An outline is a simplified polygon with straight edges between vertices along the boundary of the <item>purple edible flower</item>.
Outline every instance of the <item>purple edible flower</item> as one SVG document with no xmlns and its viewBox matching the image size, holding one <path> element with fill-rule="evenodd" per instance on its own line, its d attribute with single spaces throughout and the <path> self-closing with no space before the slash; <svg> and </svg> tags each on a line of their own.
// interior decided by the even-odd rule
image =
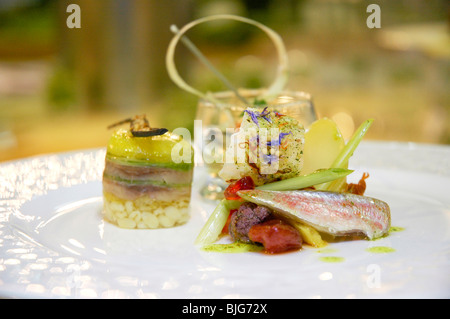
<svg viewBox="0 0 450 319">
<path fill-rule="evenodd" d="M 245 112 L 249 114 L 253 122 L 259 127 L 259 125 L 257 117 L 259 115 L 255 114 L 255 112 L 249 110 L 245 110 Z"/>
<path fill-rule="evenodd" d="M 280 133 L 279 139 L 281 143 L 281 141 L 285 136 L 292 134 L 291 133 L 293 132 L 289 131 L 289 133 Z"/>
<path fill-rule="evenodd" d="M 270 123 L 272 123 L 270 117 L 268 117 L 266 116 L 270 114 L 270 111 L 267 110 L 267 108 L 266 106 L 262 112 L 258 112 L 256 111 L 254 112 L 249 110 L 245 110 L 246 113 L 249 114 L 253 122 L 259 127 L 258 118 L 258 117 L 262 117 L 263 118 Z"/>
<path fill-rule="evenodd" d="M 270 114 L 270 111 L 267 110 L 267 108 L 266 106 L 262 112 L 261 112 L 259 116 L 264 118 L 264 119 L 270 123 L 272 123 L 271 119 L 269 119 L 271 118 L 266 116 Z"/>
<path fill-rule="evenodd" d="M 287 133 L 280 133 L 279 136 L 278 140 L 274 140 L 267 142 L 267 146 L 271 147 L 272 146 L 280 146 L 281 144 L 282 139 L 286 136 L 291 134 L 291 132 Z"/>
</svg>

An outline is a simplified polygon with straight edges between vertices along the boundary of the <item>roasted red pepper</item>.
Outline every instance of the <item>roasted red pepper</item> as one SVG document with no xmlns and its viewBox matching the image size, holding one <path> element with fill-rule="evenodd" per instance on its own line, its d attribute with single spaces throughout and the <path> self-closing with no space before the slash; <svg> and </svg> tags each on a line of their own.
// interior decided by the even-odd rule
<svg viewBox="0 0 450 319">
<path fill-rule="evenodd" d="M 224 192 L 225 199 L 230 200 L 238 200 L 242 199 L 237 195 L 237 192 L 241 190 L 246 190 L 253 189 L 256 187 L 252 178 L 248 176 L 246 176 L 236 181 L 231 183 Z"/>
<path fill-rule="evenodd" d="M 299 250 L 302 246 L 302 238 L 298 230 L 292 226 L 278 219 L 271 219 L 271 220 L 252 226 L 249 231 L 248 235 L 251 241 L 263 244 L 266 252 L 273 254 L 294 250 Z"/>
</svg>

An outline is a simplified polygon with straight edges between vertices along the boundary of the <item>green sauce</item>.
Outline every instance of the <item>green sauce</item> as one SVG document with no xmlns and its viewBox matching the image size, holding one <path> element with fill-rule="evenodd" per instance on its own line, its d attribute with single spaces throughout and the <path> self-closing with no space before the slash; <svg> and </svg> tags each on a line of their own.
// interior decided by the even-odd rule
<svg viewBox="0 0 450 319">
<path fill-rule="evenodd" d="M 400 232 L 404 230 L 405 230 L 405 228 L 396 226 L 391 226 L 389 230 L 389 233 L 394 232 Z"/>
<path fill-rule="evenodd" d="M 376 241 L 384 238 L 390 235 L 391 233 L 404 231 L 405 229 L 406 228 L 395 226 L 391 226 L 388 232 L 382 236 L 377 238 L 371 239 L 371 241 Z"/>
<path fill-rule="evenodd" d="M 390 247 L 382 246 L 375 246 L 373 247 L 367 248 L 366 251 L 372 253 L 390 253 L 395 251 L 396 250 Z"/>
<path fill-rule="evenodd" d="M 343 257 L 331 256 L 323 256 L 325 257 L 320 257 L 320 260 L 324 262 L 331 263 L 339 263 L 344 261 L 345 259 Z"/>
<path fill-rule="evenodd" d="M 203 250 L 209 252 L 230 253 L 255 252 L 259 252 L 263 250 L 263 246 L 261 246 L 254 244 L 248 244 L 240 242 L 233 242 L 235 243 L 225 244 L 212 244 L 202 247 Z"/>
<path fill-rule="evenodd" d="M 326 253 L 324 254 L 330 253 L 334 253 L 338 251 L 337 249 L 330 248 L 327 248 L 323 249 L 317 250 L 318 253 Z"/>
</svg>

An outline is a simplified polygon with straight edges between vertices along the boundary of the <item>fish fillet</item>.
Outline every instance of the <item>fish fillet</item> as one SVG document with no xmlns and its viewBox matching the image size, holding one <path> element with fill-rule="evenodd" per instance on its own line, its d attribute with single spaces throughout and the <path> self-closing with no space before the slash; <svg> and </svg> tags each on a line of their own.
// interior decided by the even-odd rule
<svg viewBox="0 0 450 319">
<path fill-rule="evenodd" d="M 382 236 L 388 232 L 390 227 L 390 209 L 388 204 L 380 200 L 370 197 L 346 193 L 318 191 L 265 191 L 256 189 L 254 190 L 243 190 L 238 192 L 239 196 L 248 201 L 274 209 L 274 213 L 282 217 L 307 224 L 322 232 L 334 235 L 345 235 L 355 233 L 363 233 L 370 239 L 374 239 Z"/>
</svg>

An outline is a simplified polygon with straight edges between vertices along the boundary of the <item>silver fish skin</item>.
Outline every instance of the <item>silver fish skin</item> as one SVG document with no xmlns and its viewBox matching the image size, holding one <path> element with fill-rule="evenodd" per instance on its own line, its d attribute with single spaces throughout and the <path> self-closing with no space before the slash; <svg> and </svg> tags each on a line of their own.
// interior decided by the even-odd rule
<svg viewBox="0 0 450 319">
<path fill-rule="evenodd" d="M 389 205 L 383 201 L 370 197 L 346 193 L 319 191 L 268 191 L 255 189 L 253 190 L 244 190 L 237 192 L 240 197 L 250 202 L 268 207 L 273 210 L 275 215 L 279 215 L 280 217 L 307 224 L 311 226 L 319 231 L 337 236 L 355 233 L 362 233 L 370 239 L 374 239 L 383 236 L 389 231 L 391 220 Z"/>
</svg>

